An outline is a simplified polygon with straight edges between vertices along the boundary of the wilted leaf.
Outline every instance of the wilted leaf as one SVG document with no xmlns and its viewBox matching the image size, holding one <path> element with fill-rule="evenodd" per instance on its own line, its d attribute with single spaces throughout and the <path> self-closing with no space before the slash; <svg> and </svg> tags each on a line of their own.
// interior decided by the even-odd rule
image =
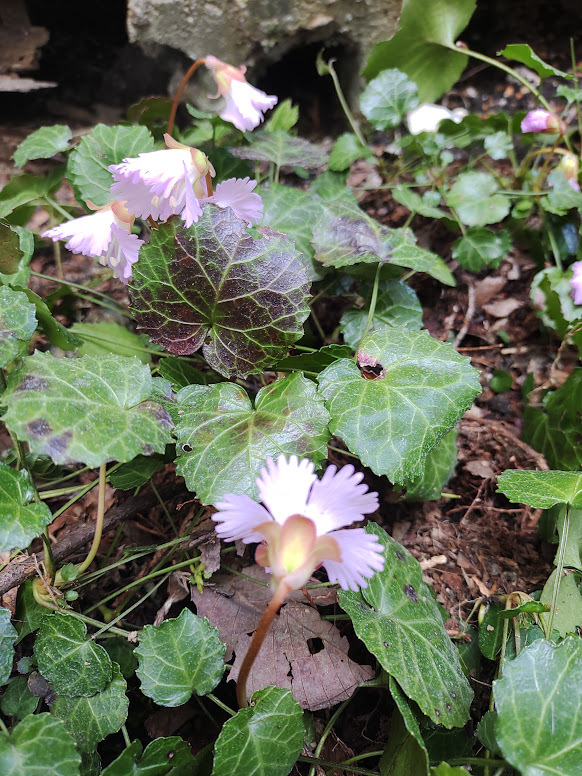
<svg viewBox="0 0 582 776">
<path fill-rule="evenodd" d="M 225 376 L 244 376 L 270 366 L 303 334 L 302 324 L 309 312 L 307 297 L 309 286 L 306 260 L 295 250 L 292 240 L 266 228 L 261 240 L 254 240 L 245 230 L 244 223 L 230 210 L 207 205 L 199 222 L 187 230 L 174 219 L 152 232 L 151 243 L 141 249 L 139 262 L 135 264 L 130 290 L 138 324 L 157 343 L 176 355 L 188 355 L 203 346 L 203 354 L 211 367 Z"/>
<path fill-rule="evenodd" d="M 26 471 L 17 471 L 0 461 L 0 552 L 26 548 L 34 538 L 41 534 L 45 526 L 49 525 L 52 520 L 52 514 L 46 503 L 39 501 L 34 501 L 34 488 Z"/>
<path fill-rule="evenodd" d="M 272 132 L 264 131 L 254 132 L 251 138 L 251 145 L 229 149 L 232 154 L 238 158 L 256 161 L 272 162 L 279 167 L 299 167 L 305 169 L 316 169 L 326 164 L 328 156 L 318 147 L 301 138 L 289 134 L 281 130 Z"/>
<path fill-rule="evenodd" d="M 76 750 L 74 742 L 61 721 L 52 717 L 47 712 L 35 715 L 30 715 L 9 731 L 0 731 L 0 771 L 3 776 L 37 776 L 41 774 L 50 774 L 56 776 L 79 776 L 79 771 L 81 759 Z"/>
<path fill-rule="evenodd" d="M 459 175 L 446 196 L 447 205 L 455 210 L 461 222 L 469 226 L 481 226 L 502 221 L 509 212 L 510 208 L 510 199 L 502 194 L 498 194 L 499 186 L 492 174 L 484 172 L 466 172 Z"/>
<path fill-rule="evenodd" d="M 582 773 L 580 750 L 582 738 L 582 718 L 579 713 L 579 689 L 582 684 L 582 643 L 578 637 L 570 637 L 558 645 L 540 639 L 522 651 L 515 660 L 505 663 L 502 678 L 493 683 L 495 702 L 498 715 L 495 734 L 505 759 L 525 776 L 535 776 L 552 773 L 556 776 L 574 776 Z"/>
<path fill-rule="evenodd" d="M 258 489 L 255 481 L 269 456 L 275 458 L 281 453 L 311 458 L 317 466 L 327 457 L 327 443 L 330 436 L 328 428 L 329 415 L 314 383 L 298 372 L 260 389 L 253 404 L 244 389 L 232 383 L 221 383 L 211 386 L 193 386 L 183 389 L 178 395 L 180 414 L 175 432 L 178 444 L 177 472 L 185 478 L 187 487 L 205 504 L 214 504 L 229 493 L 246 494 L 253 498 L 257 497 Z"/>
<path fill-rule="evenodd" d="M 225 647 L 219 639 L 217 630 L 210 625 L 207 620 L 193 614 L 185 608 L 179 617 L 165 621 L 159 626 L 146 625 L 142 632 L 139 645 L 134 652 L 140 663 L 136 673 L 140 680 L 142 692 L 159 705 L 173 707 L 187 702 L 195 691 L 197 695 L 204 695 L 212 691 L 220 681 L 224 670 L 224 657 Z"/>
<path fill-rule="evenodd" d="M 51 682 L 56 693 L 63 696 L 91 696 L 103 690 L 111 680 L 113 670 L 112 663 L 105 649 L 87 637 L 87 629 L 84 623 L 72 616 L 58 613 L 43 618 L 34 649 L 39 670 L 46 679 Z"/>
<path fill-rule="evenodd" d="M 446 633 L 438 606 L 422 579 L 422 572 L 419 564 L 405 549 L 395 542 L 377 524 L 369 523 L 366 532 L 377 535 L 385 547 L 386 563 L 383 571 L 375 574 L 367 588 L 358 593 L 342 590 L 339 595 L 340 606 L 351 616 L 355 631 L 387 672 L 394 677 L 406 695 L 417 703 L 423 712 L 435 722 L 448 728 L 461 726 L 467 721 L 473 693 L 462 671 L 457 651 Z"/>
<path fill-rule="evenodd" d="M 59 694 L 50 707 L 52 715 L 62 719 L 67 730 L 74 737 L 78 750 L 84 754 L 93 752 L 99 742 L 109 735 L 117 732 L 126 721 L 129 703 L 126 693 L 127 685 L 117 665 L 113 663 L 113 674 L 111 680 L 102 691 L 90 697 L 70 697 Z"/>
<path fill-rule="evenodd" d="M 376 130 L 385 130 L 397 126 L 408 112 L 417 107 L 419 102 L 417 85 L 409 79 L 407 75 L 399 69 L 390 68 L 384 70 L 367 85 L 360 97 L 360 103 L 361 111 Z"/>
<path fill-rule="evenodd" d="M 289 691 L 274 687 L 270 687 L 256 693 L 253 706 L 239 710 L 237 714 L 226 722 L 215 744 L 213 776 L 232 776 L 237 773 L 249 776 L 287 776 L 302 750 L 304 734 L 301 707 L 296 702 Z"/>
<path fill-rule="evenodd" d="M 67 178 L 71 184 L 79 201 L 85 203 L 90 201 L 99 206 L 107 205 L 111 200 L 110 188 L 113 182 L 112 173 L 107 169 L 111 165 L 121 163 L 124 158 L 137 156 L 139 153 L 152 151 L 154 144 L 153 137 L 145 126 L 109 126 L 98 123 L 88 134 L 83 136 L 78 146 L 70 155 L 67 166 Z"/>
<path fill-rule="evenodd" d="M 149 368 L 136 359 L 114 355 L 102 356 L 86 356 L 76 359 L 58 359 L 47 353 L 37 352 L 8 376 L 8 388 L 2 398 L 8 408 L 3 421 L 19 439 L 27 441 L 33 452 L 49 455 L 57 463 L 82 462 L 94 468 L 109 460 L 128 461 L 140 453 L 164 452 L 166 444 L 171 441 L 170 429 L 172 424 L 169 414 L 156 402 L 150 400 L 153 384 Z"/>
<path fill-rule="evenodd" d="M 370 334 L 362 341 L 357 355 L 358 363 L 347 359 L 338 360 L 318 376 L 320 391 L 325 398 L 331 415 L 330 432 L 341 437 L 352 451 L 377 474 L 387 476 L 391 482 L 404 484 L 422 474 L 426 458 L 470 406 L 473 400 L 480 392 L 478 372 L 448 344 L 435 340 L 425 331 L 415 332 L 399 327 L 387 327 Z"/>
<path fill-rule="evenodd" d="M 35 306 L 29 302 L 25 293 L 13 290 L 6 286 L 0 286 L 0 367 L 4 367 L 22 353 L 35 330 L 37 323 L 35 313 Z"/>
<path fill-rule="evenodd" d="M 45 159 L 50 158 L 58 153 L 67 151 L 70 147 L 69 141 L 72 139 L 72 133 L 69 127 L 65 125 L 54 125 L 50 126 L 42 127 L 31 134 L 23 141 L 18 146 L 12 157 L 16 167 L 22 167 L 27 161 L 40 158 Z"/>
</svg>

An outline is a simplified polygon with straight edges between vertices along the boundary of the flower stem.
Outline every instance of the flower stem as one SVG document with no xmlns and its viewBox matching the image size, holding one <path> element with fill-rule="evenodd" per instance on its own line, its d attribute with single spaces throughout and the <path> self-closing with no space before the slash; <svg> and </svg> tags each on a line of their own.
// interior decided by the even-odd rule
<svg viewBox="0 0 582 776">
<path fill-rule="evenodd" d="M 286 583 L 280 583 L 275 591 L 271 600 L 267 608 L 261 617 L 252 639 L 248 650 L 242 663 L 237 682 L 236 696 L 240 708 L 248 707 L 248 703 L 246 695 L 246 687 L 248 676 L 257 655 L 262 645 L 271 624 L 280 607 L 284 602 L 291 589 Z"/>
<path fill-rule="evenodd" d="M 333 66 L 335 59 L 330 59 L 326 64 L 333 82 L 336 92 L 338 98 L 345 115 L 354 133 L 363 147 L 366 148 L 367 146 L 366 142 L 355 118 L 349 107 L 344 95 L 336 72 Z"/>
<path fill-rule="evenodd" d="M 200 58 L 195 61 L 186 72 L 179 84 L 176 90 L 168 120 L 167 133 L 171 135 L 174 127 L 177 108 L 183 93 L 186 86 L 191 77 L 198 68 L 201 65 L 205 63 L 205 58 Z"/>
<path fill-rule="evenodd" d="M 381 269 L 382 269 L 382 262 L 378 262 L 372 293 L 370 301 L 369 310 L 364 332 L 360 340 L 360 345 L 369 332 L 374 318 L 377 300 Z"/>
<path fill-rule="evenodd" d="M 105 497 L 106 475 L 106 464 L 101 464 L 99 472 L 98 510 L 97 512 L 95 532 L 90 550 L 86 558 L 78 568 L 78 574 L 80 574 L 90 566 L 96 555 L 100 544 L 103 530 L 104 517 L 105 511 Z"/>
</svg>

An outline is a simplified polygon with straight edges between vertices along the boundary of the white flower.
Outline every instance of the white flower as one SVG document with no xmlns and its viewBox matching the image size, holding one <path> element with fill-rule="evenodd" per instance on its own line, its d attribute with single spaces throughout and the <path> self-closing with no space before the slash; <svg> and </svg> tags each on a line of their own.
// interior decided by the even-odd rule
<svg viewBox="0 0 582 776">
<path fill-rule="evenodd" d="M 124 202 L 115 201 L 111 204 L 98 209 L 92 214 L 68 221 L 45 232 L 40 236 L 54 240 L 68 240 L 65 247 L 72 252 L 97 258 L 102 265 L 109 266 L 121 282 L 127 284 L 132 274 L 131 265 L 137 261 L 140 247 L 145 242 L 130 232 L 135 218 L 128 211 Z"/>
<path fill-rule="evenodd" d="M 263 121 L 263 113 L 275 106 L 278 100 L 277 96 L 269 95 L 247 83 L 244 73 L 246 72 L 246 67 L 237 68 L 222 61 L 209 54 L 205 59 L 205 64 L 211 71 L 217 85 L 219 94 L 225 98 L 226 104 L 220 115 L 224 120 L 232 123 L 241 131 L 252 130 Z"/>
<path fill-rule="evenodd" d="M 374 512 L 378 507 L 377 493 L 368 493 L 367 485 L 361 483 L 364 474 L 355 472 L 353 466 L 347 465 L 337 472 L 336 466 L 330 465 L 320 481 L 315 477 L 313 464 L 305 458 L 300 463 L 295 455 L 288 460 L 281 454 L 276 463 L 270 458 L 257 481 L 263 507 L 245 495 L 227 495 L 224 501 L 217 504 L 218 512 L 211 517 L 219 524 L 216 528 L 217 534 L 226 541 L 241 539 L 244 543 L 266 541 L 257 548 L 256 561 L 270 570 L 277 584 L 283 583 L 292 589 L 302 588 L 318 565 L 323 565 L 331 582 L 338 582 L 343 589 L 357 590 L 367 586 L 367 579 L 384 567 L 383 549 L 376 536 L 365 532 L 362 528 L 342 530 L 345 526 L 363 519 L 363 515 Z"/>
<path fill-rule="evenodd" d="M 422 132 L 436 132 L 441 121 L 445 119 L 449 119 L 456 123 L 460 123 L 463 117 L 467 115 L 467 111 L 462 108 L 457 108 L 451 111 L 443 106 L 432 104 L 422 104 L 408 113 L 406 117 L 406 122 L 411 134 L 416 135 Z"/>
<path fill-rule="evenodd" d="M 211 202 L 222 208 L 230 207 L 238 217 L 247 222 L 248 227 L 257 222 L 262 218 L 263 203 L 260 196 L 252 191 L 258 182 L 247 177 L 243 179 L 232 178 L 218 184 L 214 193 L 207 201 Z"/>
</svg>

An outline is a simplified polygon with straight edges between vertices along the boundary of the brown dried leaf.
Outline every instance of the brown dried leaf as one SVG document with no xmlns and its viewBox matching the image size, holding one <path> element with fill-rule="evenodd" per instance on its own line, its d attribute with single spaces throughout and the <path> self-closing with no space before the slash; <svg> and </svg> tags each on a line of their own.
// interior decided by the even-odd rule
<svg viewBox="0 0 582 776">
<path fill-rule="evenodd" d="M 190 576 L 190 571 L 177 571 L 171 573 L 168 582 L 168 596 L 165 602 L 158 610 L 154 621 L 154 625 L 160 625 L 162 621 L 166 618 L 173 604 L 184 599 L 188 594 L 188 580 Z"/>
</svg>

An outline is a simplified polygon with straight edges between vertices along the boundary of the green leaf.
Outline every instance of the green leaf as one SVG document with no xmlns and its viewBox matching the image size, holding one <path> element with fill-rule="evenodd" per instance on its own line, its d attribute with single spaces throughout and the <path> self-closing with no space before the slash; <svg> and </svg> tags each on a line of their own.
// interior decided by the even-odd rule
<svg viewBox="0 0 582 776">
<path fill-rule="evenodd" d="M 378 660 L 382 666 L 398 683 L 406 695 L 417 703 L 423 712 L 435 722 L 448 728 L 461 726 L 467 721 L 473 694 L 461 667 L 457 651 L 446 633 L 439 608 L 429 589 L 422 580 L 422 571 L 419 564 L 408 551 L 392 540 L 384 530 L 374 523 L 369 523 L 365 530 L 376 535 L 385 547 L 386 562 L 383 571 L 375 574 L 368 586 L 359 593 L 339 591 L 339 604 L 350 616 L 356 633 Z"/>
<path fill-rule="evenodd" d="M 578 88 L 573 88 L 564 84 L 558 84 L 556 91 L 557 96 L 562 97 L 567 100 L 567 108 L 573 103 L 582 101 L 582 89 Z"/>
<path fill-rule="evenodd" d="M 426 331 L 414 332 L 398 327 L 387 327 L 369 335 L 362 341 L 357 355 L 358 363 L 345 359 L 335 362 L 318 377 L 321 392 L 325 398 L 331 415 L 330 432 L 341 437 L 352 451 L 377 474 L 387 476 L 392 483 L 404 483 L 422 474 L 426 458 L 461 417 L 481 390 L 477 371 L 447 343 L 437 342 Z"/>
<path fill-rule="evenodd" d="M 119 670 L 117 665 L 113 663 L 113 675 L 111 680 L 104 690 L 90 697 L 70 697 L 63 695 L 58 695 L 56 699 L 51 705 L 51 714 L 56 717 L 62 719 L 66 728 L 75 740 L 78 750 L 83 754 L 92 752 L 99 742 L 109 735 L 117 732 L 126 721 L 129 702 L 126 693 L 126 683 Z"/>
<path fill-rule="evenodd" d="M 74 742 L 65 729 L 61 721 L 53 718 L 47 712 L 35 715 L 29 715 L 10 731 L 0 731 L 0 773 L 4 776 L 38 776 L 43 773 L 52 776 L 79 776 L 79 771 L 81 759 L 75 748 Z"/>
<path fill-rule="evenodd" d="M 221 680 L 224 670 L 225 645 L 220 641 L 217 629 L 210 625 L 206 618 L 197 617 L 189 609 L 183 609 L 179 617 L 163 621 L 159 626 L 146 625 L 142 631 L 139 646 L 134 650 L 139 663 L 136 673 L 140 680 L 142 692 L 159 705 L 169 707 L 179 706 L 187 702 L 194 692 L 198 695 L 204 695 L 212 691 Z"/>
<path fill-rule="evenodd" d="M 471 226 L 481 226 L 502 221 L 509 212 L 510 208 L 510 201 L 508 197 L 496 193 L 499 187 L 495 179 L 491 174 L 484 172 L 466 172 L 460 174 L 446 196 L 447 205 L 455 210 L 462 223 Z"/>
<path fill-rule="evenodd" d="M 428 274 L 447 285 L 454 285 L 454 279 L 447 266 L 439 256 L 417 246 L 412 232 L 407 229 L 392 229 L 379 223 L 360 210 L 351 193 L 345 192 L 343 196 L 324 204 L 321 209 L 321 214 L 313 229 L 313 245 L 315 249 L 315 258 L 325 266 L 341 268 L 355 264 L 370 263 L 388 263 Z"/>
<path fill-rule="evenodd" d="M 353 162 L 361 158 L 372 159 L 373 155 L 370 149 L 362 144 L 355 134 L 351 133 L 343 133 L 335 142 L 328 161 L 328 168 L 333 171 L 343 171 L 348 169 Z"/>
<path fill-rule="evenodd" d="M 288 133 L 296 124 L 299 118 L 299 107 L 292 104 L 291 99 L 286 99 L 277 105 L 271 113 L 270 117 L 264 126 L 264 130 L 268 132 L 275 132 L 280 130 Z"/>
<path fill-rule="evenodd" d="M 205 387 L 193 386 L 180 391 L 178 398 L 181 414 L 175 430 L 178 446 L 177 472 L 184 477 L 188 488 L 195 492 L 203 504 L 214 504 L 229 493 L 244 494 L 257 499 L 258 489 L 255 481 L 268 456 L 275 458 L 280 454 L 308 457 L 318 466 L 325 460 L 327 453 L 329 415 L 314 383 L 299 373 L 294 373 L 260 389 L 253 404 L 242 387 L 227 382 Z"/>
<path fill-rule="evenodd" d="M 546 197 L 541 198 L 540 203 L 545 210 L 549 212 L 560 216 L 565 215 L 573 208 L 579 209 L 582 208 L 582 194 L 571 186 L 561 169 L 556 168 L 548 174 L 547 183 L 547 187 L 548 193 Z"/>
<path fill-rule="evenodd" d="M 530 290 L 530 297 L 536 313 L 546 327 L 556 331 L 561 338 L 565 338 L 567 334 L 580 319 L 580 307 L 574 304 L 572 296 L 572 287 L 570 281 L 572 276 L 571 269 L 565 272 L 558 267 L 545 267 L 534 276 Z"/>
<path fill-rule="evenodd" d="M 422 326 L 422 307 L 415 292 L 405 283 L 399 280 L 388 280 L 380 282 L 374 313 L 369 332 L 391 325 L 399 326 L 412 330 L 420 330 Z M 362 296 L 364 305 L 357 308 L 348 309 L 343 313 L 340 323 L 340 329 L 346 343 L 356 350 L 365 332 L 369 313 L 370 300 L 372 295 L 372 284 L 363 290 Z"/>
<path fill-rule="evenodd" d="M 115 355 L 103 356 L 86 356 L 76 359 L 57 359 L 48 353 L 36 352 L 34 356 L 24 359 L 22 365 L 8 376 L 8 388 L 2 398 L 8 409 L 4 417 L 5 424 L 19 439 L 27 441 L 32 452 L 49 455 L 57 463 L 82 462 L 93 468 L 113 459 L 125 463 L 140 453 L 164 452 L 171 439 L 170 430 L 172 424 L 169 414 L 156 402 L 149 400 L 154 388 L 149 368 L 135 359 Z"/>
<path fill-rule="evenodd" d="M 467 62 L 467 55 L 460 50 L 453 50 L 456 39 L 468 23 L 475 8 L 476 0 L 432 0 L 428 4 L 423 0 L 408 0 L 403 5 L 398 31 L 391 40 L 375 44 L 363 74 L 368 80 L 387 68 L 398 68 L 407 74 L 409 78 L 417 84 L 420 102 L 434 102 L 458 80 Z"/>
<path fill-rule="evenodd" d="M 171 737 L 160 737 L 150 742 L 144 751 L 143 746 L 139 740 L 134 741 L 108 766 L 103 770 L 101 776 L 172 776 L 181 767 L 190 767 L 194 764 L 188 743 L 178 736 Z M 184 776 L 191 771 L 186 770 Z"/>
<path fill-rule="evenodd" d="M 35 313 L 36 307 L 29 302 L 25 293 L 13 290 L 5 286 L 0 286 L 0 368 L 5 366 L 24 352 L 29 341 L 36 328 L 37 323 Z"/>
<path fill-rule="evenodd" d="M 499 160 L 507 158 L 509 154 L 513 149 L 513 144 L 512 137 L 504 131 L 499 131 L 485 137 L 484 140 L 484 147 L 490 157 L 494 160 Z"/>
<path fill-rule="evenodd" d="M 561 577 L 556 602 L 555 615 L 553 621 L 553 629 L 557 631 L 561 637 L 565 637 L 569 634 L 576 634 L 578 626 L 582 626 L 582 597 L 575 578 L 572 574 L 566 574 Z M 557 581 L 556 570 L 554 570 L 548 579 L 541 593 L 540 602 L 548 606 L 552 605 L 554 590 Z"/>
<path fill-rule="evenodd" d="M 572 567 L 582 572 L 582 509 L 579 509 L 563 506 L 558 511 L 557 526 L 558 533 L 561 539 L 564 532 L 564 525 L 567 509 L 569 513 L 569 526 L 567 534 L 564 538 L 565 540 L 564 555 L 564 567 Z"/>
<path fill-rule="evenodd" d="M 117 663 L 124 678 L 128 679 L 134 674 L 138 664 L 137 658 L 135 656 L 133 647 L 125 638 L 119 637 L 104 639 L 103 645 L 113 662 Z"/>
<path fill-rule="evenodd" d="M 424 198 L 413 190 L 401 184 L 399 184 L 392 189 L 392 195 L 395 200 L 403 205 L 413 213 L 418 213 L 428 218 L 433 218 L 440 219 L 447 215 L 445 211 L 439 208 L 427 204 Z"/>
<path fill-rule="evenodd" d="M 550 65 L 544 61 L 526 44 L 508 44 L 502 51 L 498 52 L 498 55 L 521 63 L 532 69 L 542 78 L 552 76 L 550 75 L 571 79 L 575 77 Z"/>
<path fill-rule="evenodd" d="M 180 389 L 192 384 L 205 385 L 213 383 L 221 378 L 215 373 L 209 372 L 202 372 L 183 359 L 177 358 L 171 356 L 160 359 L 158 366 L 158 373 L 164 378 L 172 383 L 173 390 L 177 392 Z"/>
<path fill-rule="evenodd" d="M 489 383 L 489 387 L 496 393 L 500 393 L 505 392 L 511 389 L 513 384 L 513 377 L 509 372 L 499 369 L 492 369 L 492 376 Z"/>
<path fill-rule="evenodd" d="M 14 645 L 17 640 L 18 636 L 17 632 L 11 622 L 11 612 L 4 607 L 0 607 L 0 686 L 6 684 L 11 675 L 14 656 Z"/>
<path fill-rule="evenodd" d="M 578 508 L 582 507 L 582 473 L 558 471 L 536 471 L 506 470 L 498 477 L 498 491 L 504 493 L 510 501 L 526 504 L 535 508 L 549 508 L 555 504 L 566 503 Z"/>
<path fill-rule="evenodd" d="M 20 641 L 27 635 L 33 632 L 39 628 L 43 618 L 49 614 L 49 610 L 37 602 L 33 593 L 33 580 L 28 580 L 19 587 L 17 597 L 14 623 L 18 632 L 18 640 Z"/>
<path fill-rule="evenodd" d="M 165 466 L 166 462 L 163 456 L 155 454 L 150 456 L 139 455 L 131 461 L 123 464 L 109 476 L 109 481 L 112 487 L 123 490 L 128 490 L 140 487 L 149 481 L 153 475 L 159 471 Z"/>
<path fill-rule="evenodd" d="M 450 766 L 448 763 L 444 762 L 438 766 L 432 767 L 430 772 L 431 776 L 468 776 L 469 772 L 464 768 L 460 766 L 456 767 Z"/>
<path fill-rule="evenodd" d="M 477 725 L 477 736 L 480 742 L 490 751 L 495 755 L 500 755 L 501 751 L 498 746 L 495 735 L 495 729 L 497 721 L 497 713 L 493 711 L 487 710 Z"/>
<path fill-rule="evenodd" d="M 63 696 L 91 696 L 103 690 L 112 678 L 112 663 L 105 649 L 87 637 L 85 624 L 71 615 L 55 613 L 43 619 L 35 644 L 34 650 L 39 670 L 46 679 L 51 682 L 56 693 Z"/>
<path fill-rule="evenodd" d="M 21 287 L 25 287 L 28 283 L 30 276 L 30 270 L 28 266 L 34 252 L 34 235 L 29 231 L 20 226 L 12 227 L 0 222 L 0 282 L 6 285 Z"/>
<path fill-rule="evenodd" d="M 3 693 L 0 703 L 0 709 L 5 715 L 14 717 L 19 720 L 36 711 L 39 703 L 39 697 L 33 696 L 28 687 L 28 680 L 26 676 L 15 676 L 8 684 Z"/>
<path fill-rule="evenodd" d="M 83 344 L 82 340 L 63 326 L 60 322 L 55 319 L 46 303 L 35 293 L 30 289 L 26 288 L 22 290 L 26 295 L 29 301 L 35 306 L 38 323 L 38 328 L 42 330 L 51 344 L 64 350 L 71 350 Z"/>
<path fill-rule="evenodd" d="M 496 736 L 505 759 L 525 776 L 552 774 L 556 776 L 575 776 L 582 772 L 580 753 L 582 738 L 582 717 L 579 713 L 579 689 L 582 684 L 582 643 L 579 638 L 570 637 L 558 645 L 540 639 L 522 651 L 516 659 L 505 664 L 502 678 L 493 683 L 497 713 Z"/>
<path fill-rule="evenodd" d="M 13 176 L 0 192 L 0 218 L 4 218 L 11 214 L 17 208 L 30 203 L 46 195 L 61 183 L 63 172 L 62 168 L 57 168 L 45 177 L 29 174 L 22 174 Z"/>
<path fill-rule="evenodd" d="M 254 705 L 240 710 L 237 714 L 226 722 L 215 744 L 213 776 L 232 776 L 237 773 L 251 776 L 287 776 L 302 750 L 304 734 L 301 706 L 293 699 L 290 691 L 271 686 L 257 692 L 253 696 Z"/>
<path fill-rule="evenodd" d="M 291 239 L 265 228 L 261 240 L 255 240 L 245 231 L 244 224 L 231 209 L 206 205 L 198 223 L 187 229 L 174 219 L 151 233 L 151 244 L 142 247 L 139 262 L 135 264 L 130 289 L 138 325 L 152 340 L 176 355 L 188 355 L 203 346 L 203 353 L 209 365 L 224 376 L 246 376 L 272 366 L 303 333 L 302 323 L 308 315 L 307 295 L 309 287 L 306 261 L 295 249 Z"/>
<path fill-rule="evenodd" d="M 406 697 L 392 676 L 389 676 L 389 688 L 397 707 L 391 718 L 389 739 L 379 763 L 380 776 L 400 776 L 405 773 L 409 776 L 427 776 L 429 767 L 428 753 L 421 734 L 418 722 L 409 705 Z"/>
<path fill-rule="evenodd" d="M 69 157 L 66 175 L 74 190 L 78 200 L 83 203 L 92 202 L 98 206 L 108 205 L 111 200 L 110 188 L 113 182 L 112 173 L 107 169 L 111 165 L 121 163 L 124 158 L 136 156 L 140 153 L 152 151 L 154 146 L 153 136 L 145 126 L 108 126 L 98 123 L 89 134 L 83 136 L 79 144 Z"/>
<path fill-rule="evenodd" d="M 351 357 L 352 350 L 349 346 L 343 345 L 325 345 L 320 350 L 309 353 L 303 353 L 286 357 L 277 362 L 276 367 L 277 371 L 297 372 L 302 371 L 307 373 L 316 374 L 322 371 L 328 366 L 339 359 Z"/>
<path fill-rule="evenodd" d="M 435 449 L 427 456 L 423 474 L 406 484 L 406 493 L 400 498 L 407 501 L 438 500 L 441 496 L 442 490 L 455 471 L 457 460 L 457 430 L 453 428 L 441 441 Z"/>
<path fill-rule="evenodd" d="M 482 226 L 474 226 L 466 230 L 464 235 L 452 245 L 452 257 L 464 268 L 473 272 L 478 272 L 486 266 L 497 267 L 510 250 L 511 242 L 509 232 L 505 230 L 494 232 Z"/>
<path fill-rule="evenodd" d="M 18 146 L 12 157 L 16 167 L 22 167 L 27 161 L 35 159 L 47 159 L 52 157 L 59 153 L 67 151 L 70 147 L 70 141 L 72 137 L 72 133 L 69 127 L 65 125 L 54 125 L 41 128 L 31 134 L 23 141 Z"/>
<path fill-rule="evenodd" d="M 402 70 L 390 68 L 382 71 L 378 76 L 371 80 L 361 95 L 360 100 L 361 111 L 376 130 L 385 130 L 397 126 L 408 112 L 417 107 L 419 103 L 417 86 Z"/>
<path fill-rule="evenodd" d="M 230 153 L 239 158 L 254 161 L 270 162 L 279 167 L 299 167 L 303 169 L 312 170 L 322 167 L 327 163 L 328 155 L 317 146 L 302 138 L 293 136 L 282 130 L 270 131 L 253 132 L 250 138 L 251 144 L 247 146 L 230 148 Z"/>
<path fill-rule="evenodd" d="M 503 621 L 499 614 L 504 610 L 504 605 L 497 601 L 492 601 L 489 605 L 485 614 L 479 625 L 478 644 L 482 654 L 487 658 L 491 660 L 495 660 L 501 649 L 503 642 Z"/>
<path fill-rule="evenodd" d="M 128 357 L 135 356 L 144 364 L 149 364 L 151 359 L 144 344 L 143 339 L 125 327 L 112 321 L 100 321 L 96 323 L 75 322 L 69 330 L 80 337 L 83 343 L 77 350 L 78 355 L 100 355 L 112 353 Z"/>
<path fill-rule="evenodd" d="M 16 549 L 25 549 L 33 539 L 40 535 L 45 527 L 52 522 L 52 514 L 46 503 L 39 501 L 34 501 L 35 492 L 29 476 L 26 470 L 17 471 L 0 461 L 0 552 L 6 552 Z"/>
</svg>

